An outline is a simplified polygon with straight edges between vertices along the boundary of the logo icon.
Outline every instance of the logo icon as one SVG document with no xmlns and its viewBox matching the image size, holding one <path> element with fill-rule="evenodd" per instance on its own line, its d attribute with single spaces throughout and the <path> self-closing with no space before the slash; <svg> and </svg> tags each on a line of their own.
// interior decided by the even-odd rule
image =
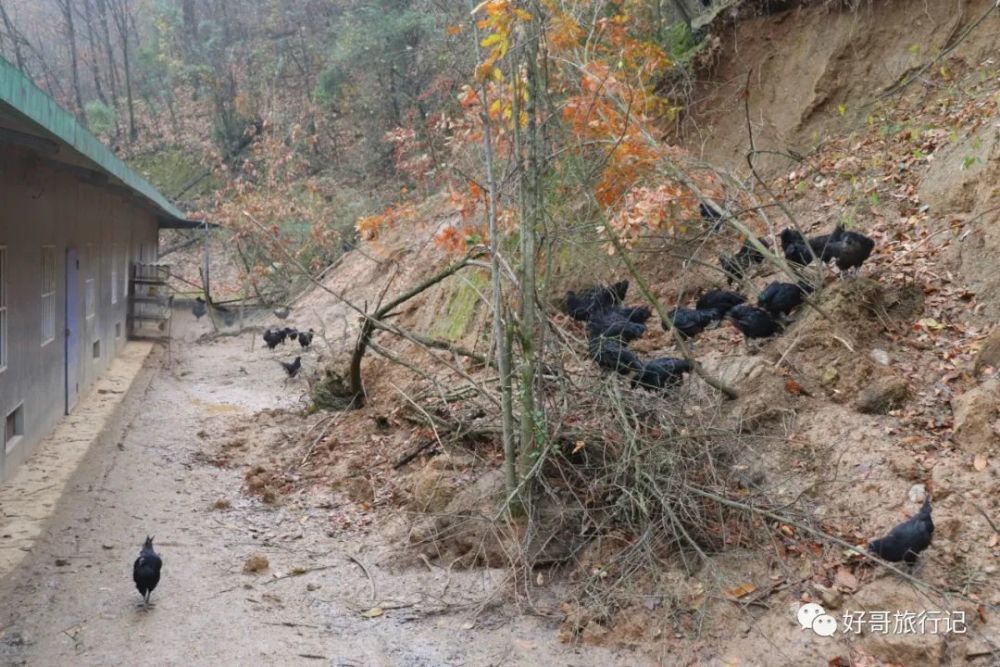
<svg viewBox="0 0 1000 667">
<path fill-rule="evenodd" d="M 833 617 L 827 614 L 825 610 L 821 605 L 814 603 L 807 603 L 800 607 L 797 613 L 796 618 L 802 629 L 811 629 L 815 634 L 825 637 L 830 637 L 836 634 L 838 625 L 837 620 Z"/>
</svg>

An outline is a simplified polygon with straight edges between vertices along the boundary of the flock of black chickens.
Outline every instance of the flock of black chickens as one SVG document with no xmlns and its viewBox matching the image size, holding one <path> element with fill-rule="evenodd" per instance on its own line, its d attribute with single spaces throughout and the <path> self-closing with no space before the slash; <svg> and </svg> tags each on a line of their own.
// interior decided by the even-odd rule
<svg viewBox="0 0 1000 667">
<path fill-rule="evenodd" d="M 623 303 L 630 283 L 625 280 L 610 286 L 591 287 L 578 293 L 571 291 L 565 297 L 566 312 L 575 319 L 586 323 L 589 355 L 603 369 L 617 372 L 624 375 L 632 375 L 632 386 L 652 390 L 673 388 L 680 384 L 684 373 L 691 371 L 691 365 L 687 360 L 667 357 L 643 361 L 626 346 L 646 332 L 646 323 L 653 313 L 648 306 L 625 307 Z"/>
<path fill-rule="evenodd" d="M 604 285 L 568 292 L 564 301 L 564 311 L 575 319 L 586 323 L 589 356 L 603 369 L 632 376 L 632 386 L 652 390 L 672 389 L 682 384 L 684 374 L 691 371 L 691 363 L 685 359 L 666 357 L 643 361 L 627 345 L 646 333 L 646 324 L 653 313 L 648 306 L 624 306 L 629 283 L 625 280 L 608 286 Z M 746 340 L 767 338 L 781 333 L 790 315 L 816 289 L 808 280 L 800 279 L 796 283 L 770 282 L 758 296 L 756 305 L 750 305 L 742 294 L 726 289 L 713 289 L 702 295 L 693 308 L 679 306 L 668 312 L 663 328 L 669 332 L 671 324 L 683 338 L 690 339 L 725 320 L 730 321 Z M 843 275 L 856 272 L 872 253 L 875 241 L 861 233 L 844 230 L 839 224 L 832 233 L 809 238 L 791 228 L 781 231 L 780 239 L 785 260 L 796 269 L 806 266 L 814 261 L 835 262 Z M 770 249 L 769 241 L 758 237 L 756 245 L 748 239 L 735 255 L 719 255 L 719 263 L 730 285 L 743 280 L 753 267 L 764 262 L 764 255 L 757 246 Z M 703 205 L 702 215 L 711 220 L 716 219 L 714 210 Z"/>
<path fill-rule="evenodd" d="M 574 319 L 585 323 L 590 357 L 601 369 L 632 376 L 631 386 L 652 390 L 670 390 L 678 387 L 692 367 L 687 359 L 666 357 L 644 361 L 627 346 L 644 335 L 652 312 L 648 306 L 624 306 L 629 280 L 568 292 L 563 303 L 564 311 Z M 728 319 L 746 340 L 767 338 L 781 333 L 791 313 L 802 304 L 816 287 L 802 277 L 796 283 L 771 282 L 758 295 L 756 305 L 750 305 L 742 294 L 724 289 L 713 289 L 702 295 L 693 308 L 678 306 L 667 313 L 667 318 L 683 339 L 694 338 L 708 328 Z M 831 233 L 808 238 L 796 229 L 786 229 L 779 235 L 783 257 L 794 272 L 818 260 L 825 264 L 834 261 L 843 276 L 855 274 L 870 256 L 875 246 L 873 239 L 837 225 Z M 934 529 L 928 498 L 918 514 L 897 525 L 886 535 L 869 543 L 869 552 L 887 561 L 914 564 L 919 553 L 929 547 Z M 758 246 L 771 249 L 768 239 L 756 238 L 756 244 L 747 239 L 736 255 L 720 255 L 718 259 L 729 286 L 741 281 L 766 258 Z M 701 208 L 703 218 L 721 227 L 722 214 L 704 203 Z M 662 327 L 669 332 L 668 321 Z"/>
<path fill-rule="evenodd" d="M 313 329 L 306 331 L 299 331 L 290 327 L 270 327 L 264 331 L 262 336 L 268 349 L 272 351 L 279 345 L 285 344 L 287 340 L 297 341 L 304 350 L 311 346 L 315 333 Z M 297 356 L 292 362 L 278 361 L 290 379 L 295 378 L 302 368 L 301 356 Z"/>
</svg>

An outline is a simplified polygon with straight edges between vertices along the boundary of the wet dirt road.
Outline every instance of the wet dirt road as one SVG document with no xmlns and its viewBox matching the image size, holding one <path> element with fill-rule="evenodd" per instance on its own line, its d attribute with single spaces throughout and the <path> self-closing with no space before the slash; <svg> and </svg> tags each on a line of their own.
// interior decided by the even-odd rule
<svg viewBox="0 0 1000 667">
<path fill-rule="evenodd" d="M 577 665 L 648 664 L 634 655 L 563 645 L 556 638 L 554 621 L 524 616 L 500 606 L 474 615 L 467 610 L 425 613 L 447 591 L 451 601 L 488 597 L 496 572 L 449 573 L 430 567 L 410 572 L 380 566 L 381 559 L 394 546 L 374 540 L 370 544 L 330 531 L 324 508 L 296 509 L 265 506 L 243 495 L 240 471 L 213 465 L 202 456 L 212 438 L 224 438 L 260 410 L 299 405 L 302 392 L 283 384 L 282 371 L 268 353 L 251 349 L 253 333 L 196 344 L 190 330 L 166 350 L 153 355 L 153 376 L 144 392 L 130 400 L 125 419 L 128 426 L 121 440 L 94 447 L 72 480 L 33 551 L 14 572 L 0 581 L 0 665 L 76 666 L 263 665 Z M 131 580 L 131 567 L 144 536 L 151 534 L 165 562 L 162 579 L 146 611 Z M 266 573 L 244 574 L 243 563 L 253 553 L 265 554 L 271 565 Z M 212 507 L 222 497 L 233 503 L 227 510 Z M 376 605 L 384 611 L 376 618 L 365 617 Z M 280 576 L 298 571 L 308 570 L 300 576 Z"/>
</svg>

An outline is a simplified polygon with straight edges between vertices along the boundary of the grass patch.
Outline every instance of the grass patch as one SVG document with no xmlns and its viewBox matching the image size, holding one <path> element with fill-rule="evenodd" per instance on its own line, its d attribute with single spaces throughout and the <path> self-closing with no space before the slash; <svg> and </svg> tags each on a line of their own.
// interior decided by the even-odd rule
<svg viewBox="0 0 1000 667">
<path fill-rule="evenodd" d="M 484 272 L 467 273 L 467 280 L 462 281 L 451 293 L 447 304 L 435 322 L 432 332 L 433 336 L 445 339 L 454 342 L 461 340 L 467 332 L 470 324 L 474 319 L 481 294 L 486 288 L 487 280 Z"/>
</svg>

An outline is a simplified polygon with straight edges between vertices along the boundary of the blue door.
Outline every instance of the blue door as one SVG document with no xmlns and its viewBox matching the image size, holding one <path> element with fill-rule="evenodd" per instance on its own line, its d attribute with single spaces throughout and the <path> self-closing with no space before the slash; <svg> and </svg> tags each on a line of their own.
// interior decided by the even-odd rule
<svg viewBox="0 0 1000 667">
<path fill-rule="evenodd" d="M 80 315 L 79 262 L 78 251 L 74 248 L 67 248 L 66 253 L 65 276 L 65 411 L 68 415 L 76 403 L 79 393 L 79 371 L 80 327 L 81 319 Z"/>
</svg>

